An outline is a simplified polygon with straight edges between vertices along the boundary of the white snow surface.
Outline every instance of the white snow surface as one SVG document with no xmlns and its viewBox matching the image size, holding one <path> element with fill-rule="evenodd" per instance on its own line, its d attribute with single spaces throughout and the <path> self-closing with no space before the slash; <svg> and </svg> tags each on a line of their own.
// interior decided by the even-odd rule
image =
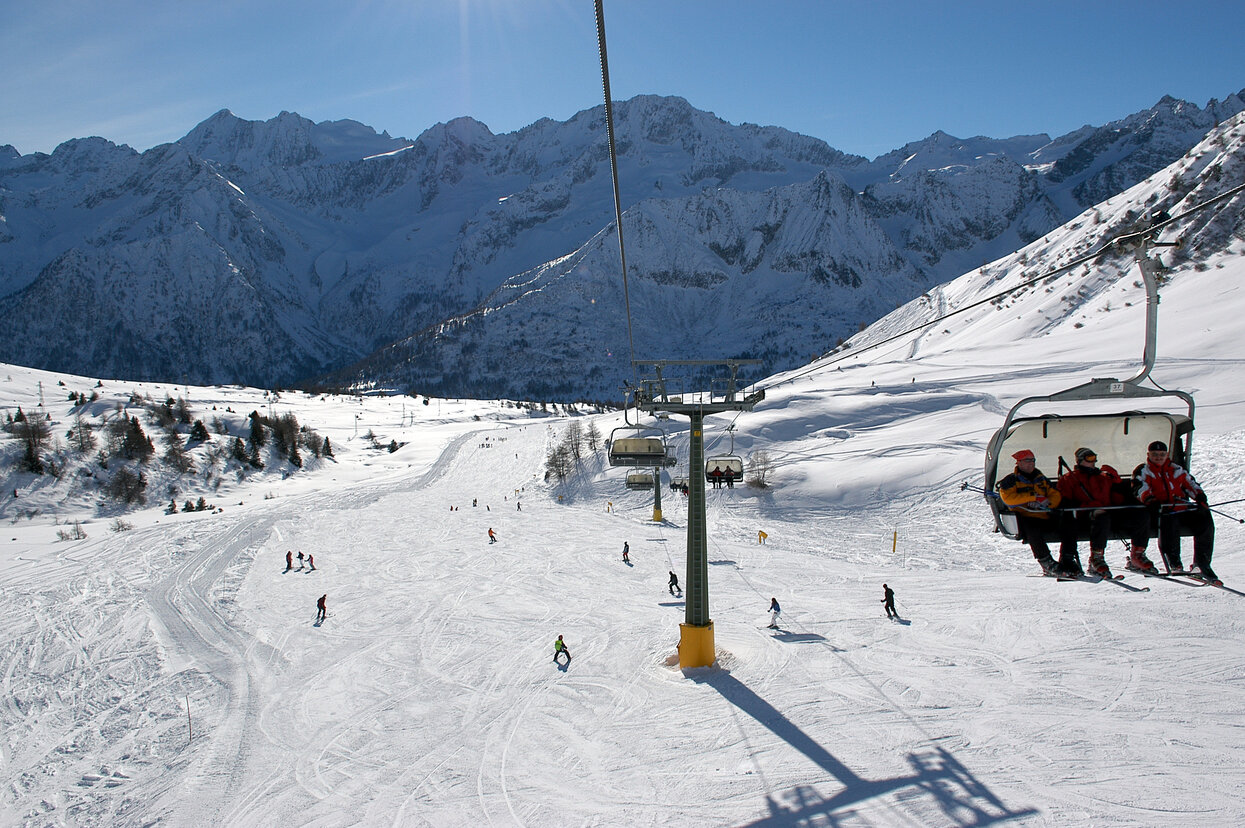
<svg viewBox="0 0 1245 828">
<path fill-rule="evenodd" d="M 988 509 L 960 481 L 980 482 L 985 443 L 1012 402 L 1102 376 L 1130 376 L 1141 353 L 1142 296 L 1124 273 L 1114 302 L 1026 336 L 1007 312 L 941 325 L 912 341 L 768 380 L 767 398 L 751 413 L 708 420 L 709 454 L 729 449 L 723 428 L 735 419 L 735 452 L 767 451 L 775 461 L 769 487 L 708 491 L 710 605 L 719 653 L 715 667 L 680 671 L 676 651 L 685 606 L 666 589 L 670 569 L 684 579 L 686 501 L 664 488 L 662 522 L 654 522 L 650 493 L 628 491 L 598 451 L 565 483 L 544 480 L 544 458 L 576 417 L 534 415 L 498 402 L 269 395 L 254 389 L 169 387 L 104 380 L 100 411 L 137 392 L 186 397 L 197 414 L 287 410 L 332 441 L 337 459 L 277 468 L 204 491 L 215 511 L 165 515 L 159 494 L 148 508 L 122 515 L 51 479 L 10 474 L 0 506 L 0 683 L 0 825 L 493 826 L 1242 825 L 1245 775 L 1245 561 L 1240 524 L 1219 516 L 1215 566 L 1227 589 L 1127 576 L 1120 584 L 1041 580 L 1028 548 L 993 534 Z M 1202 269 L 1177 271 L 1163 291 L 1156 381 L 1197 395 L 1193 470 L 1216 503 L 1237 499 L 1245 482 L 1244 258 L 1239 246 Z M 0 365 L 0 406 L 36 411 L 42 393 L 59 437 L 73 424 L 64 389 L 89 391 L 96 381 Z M 880 605 L 883 581 L 895 588 L 903 622 L 887 621 Z M 284 571 L 286 550 L 314 553 L 316 568 Z M 554 664 L 552 642 L 563 634 L 574 658 L 566 669 Z M 366 430 L 404 445 L 391 454 L 364 441 Z M 666 424 L 685 463 L 687 422 Z M 781 630 L 765 629 L 771 596 L 783 605 Z M 77 519 L 87 539 L 56 540 Z M 327 621 L 313 625 L 318 596 L 327 595 Z M 606 435 L 622 418 L 603 414 L 594 420 Z M 165 484 L 153 460 L 151 490 Z"/>
</svg>

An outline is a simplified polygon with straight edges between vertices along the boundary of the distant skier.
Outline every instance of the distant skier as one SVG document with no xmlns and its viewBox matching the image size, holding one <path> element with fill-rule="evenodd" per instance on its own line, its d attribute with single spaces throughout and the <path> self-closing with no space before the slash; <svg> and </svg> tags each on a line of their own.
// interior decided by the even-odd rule
<svg viewBox="0 0 1245 828">
<path fill-rule="evenodd" d="M 323 594 L 317 601 L 317 616 L 316 621 L 321 622 L 325 620 L 326 616 L 326 601 L 327 595 Z"/>
<path fill-rule="evenodd" d="M 491 544 L 496 542 L 496 536 L 493 529 L 490 527 L 488 530 L 489 543 Z"/>
<path fill-rule="evenodd" d="M 622 558 L 625 563 L 630 563 L 629 554 L 629 543 L 625 541 L 622 553 Z"/>
<path fill-rule="evenodd" d="M 771 616 L 771 621 L 768 627 L 776 629 L 779 627 L 778 622 L 781 612 L 781 608 L 775 597 L 772 597 L 769 609 Z"/>
<path fill-rule="evenodd" d="M 888 585 L 884 584 L 884 597 L 882 600 L 888 618 L 895 619 L 899 617 L 894 605 L 894 592 Z"/>
<path fill-rule="evenodd" d="M 564 654 L 566 657 L 568 667 L 571 660 L 571 655 L 568 648 L 564 642 L 562 635 L 559 634 L 554 644 L 554 661 L 557 662 L 560 656 Z"/>
<path fill-rule="evenodd" d="M 518 502 L 516 503 L 517 511 L 521 511 L 521 502 Z"/>
<path fill-rule="evenodd" d="M 312 554 L 308 552 L 307 559 L 309 566 L 309 570 L 315 570 L 316 568 L 314 564 L 314 559 Z"/>
<path fill-rule="evenodd" d="M 292 570 L 292 550 L 287 550 L 286 561 L 287 565 L 286 567 L 286 571 Z"/>
<path fill-rule="evenodd" d="M 676 595 L 676 590 L 678 590 L 678 594 L 681 595 L 681 588 L 679 584 L 678 578 L 675 572 L 670 571 L 669 586 L 670 595 Z"/>
<path fill-rule="evenodd" d="M 297 557 L 300 563 L 300 571 L 304 566 L 304 556 L 300 549 L 298 553 Z"/>
</svg>

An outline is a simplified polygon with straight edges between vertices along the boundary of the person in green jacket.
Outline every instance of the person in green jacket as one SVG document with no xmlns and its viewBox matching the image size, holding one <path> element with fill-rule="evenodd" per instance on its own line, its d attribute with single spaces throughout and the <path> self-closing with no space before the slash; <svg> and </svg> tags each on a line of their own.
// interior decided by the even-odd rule
<svg viewBox="0 0 1245 828">
<path fill-rule="evenodd" d="M 562 635 L 559 634 L 554 644 L 555 655 L 554 653 L 554 661 L 556 662 L 561 655 L 565 654 L 567 661 L 568 666 L 571 659 L 571 655 L 568 648 L 564 642 Z"/>
</svg>

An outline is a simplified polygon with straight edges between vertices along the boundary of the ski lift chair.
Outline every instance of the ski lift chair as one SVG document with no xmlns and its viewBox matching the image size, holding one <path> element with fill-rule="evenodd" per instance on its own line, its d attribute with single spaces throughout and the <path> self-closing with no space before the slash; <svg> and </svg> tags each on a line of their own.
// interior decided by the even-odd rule
<svg viewBox="0 0 1245 828">
<path fill-rule="evenodd" d="M 738 455 L 719 455 L 706 458 L 705 469 L 706 482 L 712 483 L 714 479 L 713 473 L 715 469 L 720 469 L 722 473 L 722 482 L 726 481 L 726 474 L 730 474 L 733 481 L 737 482 L 742 481 L 743 473 L 743 459 Z"/>
<path fill-rule="evenodd" d="M 653 490 L 656 483 L 655 479 L 657 472 L 639 471 L 635 471 L 627 473 L 625 484 L 627 489 L 632 490 Z"/>
<path fill-rule="evenodd" d="M 611 466 L 641 466 L 651 468 L 674 465 L 675 459 L 672 453 L 668 452 L 664 435 L 659 429 L 640 426 L 623 426 L 612 430 L 610 439 L 608 457 Z"/>
<path fill-rule="evenodd" d="M 1065 468 L 1075 466 L 1075 450 L 1084 445 L 1097 452 L 1099 466 L 1111 465 L 1127 482 L 1138 464 L 1145 462 L 1148 445 L 1156 439 L 1167 444 L 1172 461 L 1188 469 L 1194 428 L 1192 398 L 1180 392 L 1168 392 L 1186 399 L 1189 414 L 1160 411 L 1134 411 L 1073 415 L 1048 414 L 1034 417 L 1015 417 L 1019 406 L 1034 400 L 1024 400 L 1011 410 L 1004 425 L 991 438 L 987 451 L 985 469 L 986 496 L 993 513 L 996 531 L 1009 538 L 1023 541 L 1015 514 L 995 492 L 996 483 L 1011 472 L 1012 454 L 1023 449 L 1031 449 L 1037 460 L 1036 465 L 1054 484 Z M 1111 538 L 1127 540 L 1130 534 L 1126 520 L 1112 522 Z M 1042 533 L 1047 542 L 1060 540 L 1058 527 L 1053 522 Z M 1088 533 L 1081 531 L 1078 541 L 1088 541 Z M 1157 525 L 1151 525 L 1150 536 L 1157 537 Z"/>
<path fill-rule="evenodd" d="M 1006 468 L 1015 452 L 1027 448 L 1035 454 L 1037 467 L 1055 482 L 1061 474 L 1060 459 L 1073 458 L 1068 465 L 1075 466 L 1075 449 L 1084 446 L 1097 451 L 1100 465 L 1112 465 L 1124 480 L 1129 478 L 1138 464 L 1145 462 L 1147 446 L 1156 439 L 1166 443 L 1172 462 L 1190 469 L 1195 404 L 1192 396 L 1182 391 L 1142 386 L 1154 366 L 1157 350 L 1158 276 L 1163 265 L 1148 255 L 1147 247 L 1172 245 L 1145 235 L 1133 250 L 1146 291 L 1145 336 L 1141 369 L 1129 379 L 1099 378 L 1048 396 L 1027 397 L 1016 403 L 988 444 L 985 461 L 985 495 L 994 516 L 996 531 L 1016 540 L 1025 540 L 1020 534 L 1015 514 L 1002 502 L 995 489 L 998 479 L 1010 472 Z M 1090 410 L 1085 414 L 1050 414 L 1034 417 L 1017 416 L 1023 407 L 1039 403 L 1049 404 L 1057 410 Z M 1156 398 L 1180 399 L 1186 411 L 1136 411 L 1133 406 L 1146 405 Z M 1112 521 L 1112 538 L 1127 539 L 1128 520 Z M 1059 540 L 1057 525 L 1043 529 L 1046 541 Z M 1150 537 L 1157 537 L 1157 523 L 1151 522 Z M 1089 540 L 1083 532 L 1078 541 Z"/>
</svg>

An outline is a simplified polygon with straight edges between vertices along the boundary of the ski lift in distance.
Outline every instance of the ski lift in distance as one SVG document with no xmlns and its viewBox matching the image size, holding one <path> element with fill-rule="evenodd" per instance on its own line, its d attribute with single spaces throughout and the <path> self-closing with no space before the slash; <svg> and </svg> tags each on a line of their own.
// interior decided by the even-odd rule
<svg viewBox="0 0 1245 828">
<path fill-rule="evenodd" d="M 1156 277 L 1162 264 L 1146 255 L 1147 240 L 1135 252 L 1147 294 L 1146 336 L 1142 368 L 1130 379 L 1100 378 L 1050 395 L 1026 397 L 1015 404 L 988 443 L 985 460 L 984 489 L 994 517 L 996 530 L 1010 539 L 1023 540 L 1015 515 L 994 492 L 997 482 L 1009 472 L 1000 468 L 1021 448 L 1033 451 L 1039 469 L 1056 470 L 1052 480 L 1059 478 L 1061 460 L 1072 457 L 1078 447 L 1089 446 L 1097 452 L 1100 464 L 1114 466 L 1126 480 L 1135 465 L 1145 460 L 1147 446 L 1155 440 L 1168 444 L 1171 461 L 1187 469 L 1191 460 L 1195 402 L 1190 394 L 1178 390 L 1143 387 L 1139 384 L 1149 376 L 1155 360 L 1158 297 Z M 1020 416 L 1021 409 L 1040 403 L 1054 404 L 1058 409 L 1081 403 L 1100 409 L 1091 413 L 1048 413 L 1035 416 Z M 1139 410 L 1140 401 L 1164 398 L 1181 400 L 1181 411 L 1168 404 L 1153 410 Z M 1112 525 L 1112 537 L 1128 538 L 1127 527 Z M 1044 532 L 1048 540 L 1058 540 L 1058 528 L 1052 525 Z"/>
<path fill-rule="evenodd" d="M 714 483 L 715 479 L 726 480 L 738 481 L 742 480 L 743 474 L 743 458 L 734 453 L 733 441 L 734 425 L 732 424 L 725 430 L 730 434 L 731 448 L 729 453 L 710 456 L 705 459 L 705 472 L 706 482 Z"/>
<path fill-rule="evenodd" d="M 645 490 L 649 491 L 653 490 L 656 484 L 655 476 L 659 473 L 656 469 L 652 471 L 632 471 L 627 474 L 625 484 L 627 489 L 632 490 Z"/>
<path fill-rule="evenodd" d="M 644 426 L 638 423 L 639 416 L 637 411 L 637 424 L 632 424 L 627 420 L 626 407 L 624 407 L 624 418 L 627 424 L 613 429 L 609 440 L 608 459 L 611 466 L 633 467 L 638 466 L 654 468 L 675 465 L 677 458 L 668 450 L 664 431 L 654 426 Z"/>
<path fill-rule="evenodd" d="M 659 429 L 641 426 L 623 426 L 612 430 L 609 445 L 609 462 L 611 466 L 638 466 L 653 467 L 673 464 L 667 461 L 667 451 L 664 434 Z"/>
</svg>

